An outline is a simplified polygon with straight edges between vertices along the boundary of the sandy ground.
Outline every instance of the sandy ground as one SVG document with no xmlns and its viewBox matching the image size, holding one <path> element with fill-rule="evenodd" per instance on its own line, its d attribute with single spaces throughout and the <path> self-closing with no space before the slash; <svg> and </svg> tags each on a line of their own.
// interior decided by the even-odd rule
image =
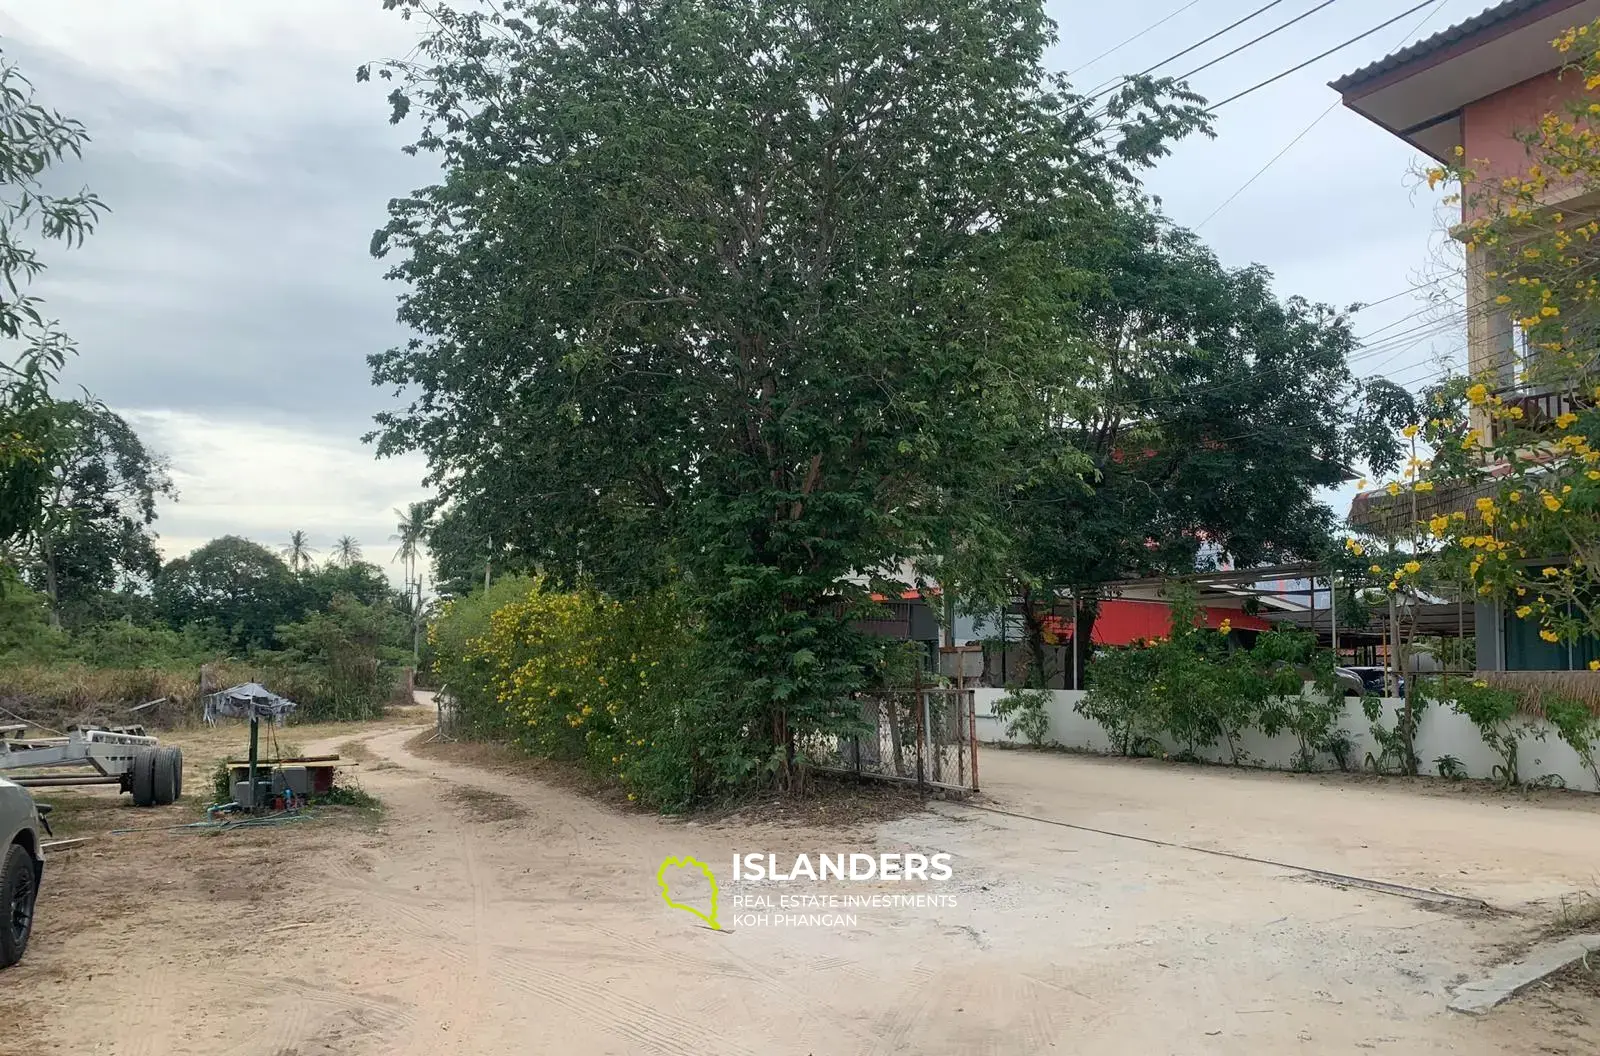
<svg viewBox="0 0 1600 1056">
<path fill-rule="evenodd" d="M 1527 915 L 1447 912 L 1388 895 L 1329 886 L 1283 870 L 943 804 L 897 821 L 840 829 L 676 822 L 618 810 L 529 777 L 420 757 L 405 747 L 417 729 L 391 725 L 294 736 L 307 750 L 364 744 L 363 785 L 386 805 L 380 821 L 353 815 L 293 827 L 213 836 L 159 832 L 110 837 L 51 862 L 33 948 L 0 984 L 24 1015 L 0 1029 L 0 1053 L 296 1055 L 485 1053 L 864 1056 L 1018 1054 L 1593 1053 L 1600 1047 L 1600 1001 L 1575 992 L 1521 999 L 1477 1020 L 1445 1012 L 1449 989 L 1537 926 Z M 982 759 L 989 802 L 1031 815 L 1472 894 L 1524 912 L 1600 877 L 1600 809 L 1585 799 L 1420 795 L 1398 788 L 1054 755 L 990 752 Z M 734 853 L 948 852 L 954 856 L 950 882 L 746 884 L 731 877 Z M 955 895 L 955 906 L 861 908 L 845 926 L 774 924 L 771 917 L 824 911 L 735 908 L 734 898 L 912 893 Z M 659 900 L 655 872 L 669 854 L 708 861 L 721 881 L 720 933 Z M 194 807 L 155 812 L 105 808 L 121 822 L 187 821 Z M 673 895 L 691 901 L 696 884 L 676 883 Z"/>
</svg>

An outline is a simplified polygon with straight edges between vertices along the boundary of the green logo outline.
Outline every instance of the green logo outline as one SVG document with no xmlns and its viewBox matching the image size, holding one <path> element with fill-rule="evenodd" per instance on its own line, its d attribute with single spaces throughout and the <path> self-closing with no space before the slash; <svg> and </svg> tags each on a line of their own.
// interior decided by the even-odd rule
<svg viewBox="0 0 1600 1056">
<path fill-rule="evenodd" d="M 703 921 L 714 930 L 721 931 L 717 918 L 719 887 L 714 875 L 707 865 L 692 857 L 687 856 L 682 858 L 669 856 L 663 860 L 657 872 L 656 877 L 662 899 L 669 907 L 690 913 Z M 709 917 L 694 907 L 675 902 L 670 898 L 665 872 L 669 866 L 687 867 L 692 866 L 698 868 L 709 884 L 711 895 Z"/>
</svg>

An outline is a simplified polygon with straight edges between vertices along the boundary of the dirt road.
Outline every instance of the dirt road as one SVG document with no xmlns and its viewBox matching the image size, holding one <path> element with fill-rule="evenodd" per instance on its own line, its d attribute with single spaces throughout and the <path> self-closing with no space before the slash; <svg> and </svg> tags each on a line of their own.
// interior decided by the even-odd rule
<svg viewBox="0 0 1600 1056">
<path fill-rule="evenodd" d="M 386 804 L 383 819 L 204 837 L 158 833 L 106 838 L 98 851 L 54 861 L 29 958 L 0 983 L 25 1015 L 19 1032 L 0 1034 L 0 1052 L 289 1056 L 487 1053 L 857 1056 L 990 1054 L 1577 1053 L 1593 1053 L 1600 1008 L 1585 999 L 1515 1003 L 1479 1020 L 1446 1013 L 1447 990 L 1529 930 L 1526 919 L 1449 913 L 1385 895 L 1332 887 L 1280 870 L 946 805 L 865 831 L 676 823 L 612 809 L 524 777 L 421 758 L 405 747 L 415 727 L 357 731 L 371 753 L 362 782 Z M 999 806 L 1066 820 L 1307 858 L 1404 882 L 1452 880 L 1499 903 L 1551 895 L 1595 873 L 1596 811 L 1393 794 L 1292 779 L 991 752 L 986 776 Z M 729 875 L 736 852 L 805 853 L 943 851 L 954 855 L 950 882 L 739 884 Z M 738 923 L 734 896 L 921 891 L 955 896 L 956 906 L 863 908 L 844 926 Z M 721 933 L 662 904 L 654 880 L 664 857 L 690 855 L 710 863 L 721 879 Z"/>
</svg>

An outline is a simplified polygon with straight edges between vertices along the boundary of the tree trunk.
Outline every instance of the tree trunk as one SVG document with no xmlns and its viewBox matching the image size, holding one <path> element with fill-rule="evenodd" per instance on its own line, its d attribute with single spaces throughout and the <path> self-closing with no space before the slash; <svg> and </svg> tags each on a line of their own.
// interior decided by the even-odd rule
<svg viewBox="0 0 1600 1056">
<path fill-rule="evenodd" d="M 1028 657 L 1027 668 L 1023 675 L 1022 684 L 1030 688 L 1048 688 L 1049 676 L 1044 648 L 1043 634 L 1044 630 L 1042 618 L 1035 605 L 1031 589 L 1024 589 L 1021 600 Z"/>
<path fill-rule="evenodd" d="M 45 526 L 41 533 L 41 547 L 46 579 L 46 590 L 49 606 L 48 618 L 50 627 L 56 630 L 61 630 L 59 589 L 52 535 L 49 527 Z"/>
<path fill-rule="evenodd" d="M 1085 687 L 1085 671 L 1092 649 L 1092 634 L 1098 615 L 1099 597 L 1092 595 L 1086 598 L 1075 595 L 1076 601 L 1074 631 L 1072 646 L 1074 659 L 1072 684 L 1069 688 L 1080 690 Z"/>
</svg>

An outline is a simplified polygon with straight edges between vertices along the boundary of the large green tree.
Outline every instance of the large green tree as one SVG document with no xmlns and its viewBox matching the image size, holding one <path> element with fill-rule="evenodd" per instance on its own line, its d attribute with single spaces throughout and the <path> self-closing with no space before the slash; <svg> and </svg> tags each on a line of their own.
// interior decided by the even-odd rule
<svg viewBox="0 0 1600 1056">
<path fill-rule="evenodd" d="M 127 421 L 96 401 L 63 401 L 56 403 L 45 463 L 50 473 L 44 508 L 28 541 L 23 562 L 28 580 L 50 599 L 52 624 L 79 627 L 121 608 L 111 596 L 120 589 L 146 590 L 162 564 L 152 529 L 158 498 L 175 496 L 164 459 L 148 450 Z"/>
<path fill-rule="evenodd" d="M 699 611 L 728 717 L 785 774 L 794 732 L 839 728 L 874 647 L 850 622 L 867 589 L 858 575 L 1000 542 L 1005 527 L 978 495 L 1017 434 L 1039 429 L 1047 380 L 1075 367 L 1055 292 L 1077 280 L 1055 249 L 1078 216 L 1112 198 L 1174 135 L 1204 123 L 1196 98 L 1141 79 L 1092 104 L 1040 65 L 1055 32 L 1037 0 L 847 2 L 788 0 L 759 4 L 503 0 L 461 10 L 410 0 L 385 2 L 431 20 L 417 60 L 377 68 L 395 79 L 394 118 L 421 117 L 417 149 L 439 155 L 445 179 L 397 201 L 373 248 L 408 287 L 399 314 L 420 338 L 372 359 L 375 382 L 408 390 L 410 405 L 380 418 L 380 451 L 422 450 L 446 499 L 470 495 L 521 558 L 569 581 L 581 573 L 616 594 L 643 591 L 675 578 Z"/>
<path fill-rule="evenodd" d="M 1355 343 L 1345 313 L 1295 297 L 1280 299 L 1265 268 L 1226 268 L 1194 234 L 1170 224 L 1142 200 L 1128 197 L 1082 219 L 1081 237 L 1060 240 L 1066 269 L 1092 278 L 1060 292 L 1079 357 L 1049 385 L 1050 426 L 1014 453 L 1010 474 L 995 478 L 997 500 L 1013 525 L 1009 595 L 1021 596 L 1033 681 L 1046 679 L 1043 616 L 1070 594 L 1077 599 L 1080 638 L 1093 626 L 1101 586 L 1121 578 L 1194 572 L 1226 557 L 1239 567 L 1269 561 L 1318 558 L 1329 549 L 1336 521 L 1317 491 L 1341 483 L 1358 463 L 1391 470 L 1402 456 L 1395 430 L 1414 414 L 1413 402 L 1398 385 L 1354 380 L 1347 361 Z"/>
<path fill-rule="evenodd" d="M 277 627 L 300 619 L 305 610 L 306 594 L 285 563 L 268 548 L 241 537 L 225 535 L 166 565 L 155 579 L 154 594 L 159 613 L 176 629 L 192 624 L 227 640 L 238 650 L 277 647 Z"/>
<path fill-rule="evenodd" d="M 50 482 L 48 443 L 55 424 L 55 404 L 50 391 L 72 349 L 70 342 L 43 314 L 40 301 L 27 287 L 46 268 L 33 237 L 76 245 L 92 230 L 104 207 L 93 193 L 55 194 L 47 188 L 46 173 L 66 159 L 79 156 L 89 137 L 81 124 L 36 102 L 32 85 L 13 63 L 0 54 L 0 547 L 32 531 L 41 513 Z"/>
</svg>

